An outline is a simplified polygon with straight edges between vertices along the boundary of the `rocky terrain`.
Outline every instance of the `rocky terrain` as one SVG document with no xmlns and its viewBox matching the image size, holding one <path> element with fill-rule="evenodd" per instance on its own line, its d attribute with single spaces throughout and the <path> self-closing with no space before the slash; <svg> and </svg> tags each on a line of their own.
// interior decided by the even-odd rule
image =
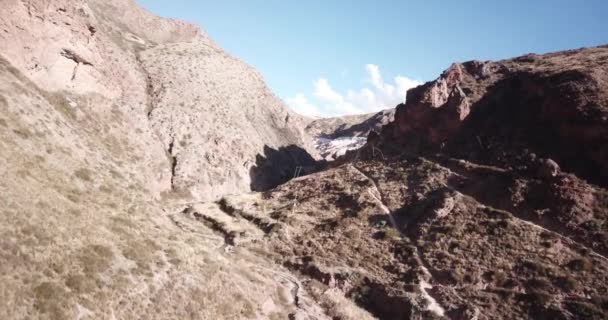
<svg viewBox="0 0 608 320">
<path fill-rule="evenodd" d="M 474 61 L 453 65 L 438 78 L 408 92 L 406 103 L 396 108 L 393 122 L 389 111 L 364 119 L 309 120 L 294 114 L 275 98 L 255 71 L 224 52 L 196 26 L 152 16 L 129 0 L 28 1 L 5 0 L 0 9 L 0 319 L 604 319 L 608 317 L 608 150 L 608 46 L 489 62 Z M 312 141 L 319 138 L 334 140 L 341 137 L 365 139 L 365 145 L 331 162 L 319 162 Z M 383 124 L 379 133 L 367 133 Z"/>
</svg>

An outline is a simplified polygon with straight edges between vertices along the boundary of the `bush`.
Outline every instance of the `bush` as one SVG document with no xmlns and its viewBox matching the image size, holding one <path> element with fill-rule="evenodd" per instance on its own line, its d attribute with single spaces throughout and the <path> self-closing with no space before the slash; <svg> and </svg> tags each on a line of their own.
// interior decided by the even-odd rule
<svg viewBox="0 0 608 320">
<path fill-rule="evenodd" d="M 568 276 L 561 277 L 557 279 L 556 284 L 563 290 L 567 292 L 573 291 L 577 289 L 578 287 L 578 282 L 572 277 L 568 275 Z"/>
<path fill-rule="evenodd" d="M 525 297 L 526 301 L 535 306 L 541 307 L 547 305 L 552 299 L 552 295 L 546 292 L 540 291 L 534 291 L 525 295 Z"/>
<path fill-rule="evenodd" d="M 32 134 L 28 129 L 24 128 L 19 128 L 21 129 L 17 129 L 13 130 L 13 132 L 23 139 L 29 139 L 32 135 Z"/>
<path fill-rule="evenodd" d="M 523 261 L 522 266 L 533 274 L 539 276 L 546 276 L 549 272 L 550 270 L 543 265 L 542 262 L 534 260 L 525 260 L 527 261 Z"/>
<path fill-rule="evenodd" d="M 508 281 L 508 276 L 505 272 L 501 271 L 498 271 L 493 275 L 493 279 L 497 287 L 503 287 L 506 282 L 507 279 Z"/>
<path fill-rule="evenodd" d="M 593 268 L 593 264 L 589 258 L 584 257 L 571 260 L 567 265 L 567 267 L 574 271 L 587 271 L 592 269 Z"/>
<path fill-rule="evenodd" d="M 591 302 L 598 307 L 599 307 L 604 310 L 608 311 L 608 297 L 605 296 L 595 295 L 591 297 Z"/>
<path fill-rule="evenodd" d="M 547 291 L 551 289 L 552 287 L 551 283 L 545 278 L 543 277 L 539 277 L 537 278 L 533 278 L 527 281 L 527 285 L 530 287 L 528 288 L 539 291 Z"/>
<path fill-rule="evenodd" d="M 349 238 L 353 240 L 356 240 L 361 238 L 361 232 L 359 229 L 355 228 L 351 228 L 347 230 L 346 230 L 344 234 Z"/>
<path fill-rule="evenodd" d="M 603 318 L 602 312 L 592 304 L 586 302 L 580 301 L 572 301 L 566 303 L 566 308 L 574 315 L 576 319 L 599 319 Z"/>
<path fill-rule="evenodd" d="M 82 180 L 89 182 L 92 181 L 93 172 L 91 170 L 84 168 L 82 168 L 75 171 L 75 176 Z"/>
<path fill-rule="evenodd" d="M 395 239 L 400 238 L 401 235 L 399 231 L 393 228 L 388 228 L 384 233 L 384 234 L 385 239 Z"/>
</svg>

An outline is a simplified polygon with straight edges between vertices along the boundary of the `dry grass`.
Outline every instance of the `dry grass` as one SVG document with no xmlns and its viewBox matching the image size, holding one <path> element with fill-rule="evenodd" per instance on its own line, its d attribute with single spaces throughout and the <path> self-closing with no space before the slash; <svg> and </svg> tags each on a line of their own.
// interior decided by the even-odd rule
<svg viewBox="0 0 608 320">
<path fill-rule="evenodd" d="M 84 181 L 89 182 L 93 181 L 94 172 L 86 168 L 81 168 L 77 170 L 76 170 L 74 174 L 76 177 Z"/>
</svg>

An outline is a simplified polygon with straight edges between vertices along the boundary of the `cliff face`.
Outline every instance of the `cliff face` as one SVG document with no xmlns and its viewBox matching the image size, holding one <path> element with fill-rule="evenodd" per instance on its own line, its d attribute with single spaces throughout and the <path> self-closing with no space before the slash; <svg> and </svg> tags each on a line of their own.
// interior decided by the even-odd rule
<svg viewBox="0 0 608 320">
<path fill-rule="evenodd" d="M 406 104 L 397 107 L 394 123 L 385 129 L 386 137 L 406 147 L 449 151 L 460 157 L 488 163 L 516 165 L 533 152 L 536 156 L 552 158 L 566 170 L 605 186 L 608 182 L 608 86 L 604 85 L 608 82 L 608 47 L 597 47 L 544 55 L 531 55 L 495 62 L 484 62 L 474 61 L 453 65 L 436 80 L 409 91 Z"/>
</svg>

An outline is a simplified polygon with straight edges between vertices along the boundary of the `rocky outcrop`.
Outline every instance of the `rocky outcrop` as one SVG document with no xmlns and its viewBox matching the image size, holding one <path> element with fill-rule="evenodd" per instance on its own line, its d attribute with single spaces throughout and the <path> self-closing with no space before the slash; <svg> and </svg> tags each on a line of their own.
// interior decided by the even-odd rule
<svg viewBox="0 0 608 320">
<path fill-rule="evenodd" d="M 306 147 L 305 137 L 302 131 L 304 120 L 286 108 L 282 102 L 270 92 L 260 75 L 245 64 L 230 56 L 217 47 L 203 42 L 192 42 L 161 45 L 138 53 L 138 57 L 147 75 L 151 98 L 148 115 L 151 124 L 165 146 L 173 145 L 171 153 L 177 162 L 172 187 L 174 191 L 188 191 L 198 199 L 214 199 L 226 194 L 247 191 L 252 184 L 251 173 L 258 155 L 264 155 L 265 148 Z M 305 151 L 300 158 L 294 159 L 296 163 L 310 165 L 310 155 Z"/>
<path fill-rule="evenodd" d="M 539 156 L 554 159 L 566 171 L 577 173 L 595 183 L 606 185 L 608 180 L 608 160 L 605 150 L 608 150 L 607 130 L 608 112 L 608 87 L 604 85 L 608 79 L 608 47 L 598 47 L 544 55 L 530 55 L 508 60 L 493 62 L 472 61 L 453 65 L 436 80 L 409 91 L 405 104 L 398 106 L 393 123 L 385 128 L 384 133 L 387 139 L 414 150 L 449 150 L 461 157 L 473 160 L 501 165 L 519 163 L 522 152 L 533 153 Z"/>
</svg>

